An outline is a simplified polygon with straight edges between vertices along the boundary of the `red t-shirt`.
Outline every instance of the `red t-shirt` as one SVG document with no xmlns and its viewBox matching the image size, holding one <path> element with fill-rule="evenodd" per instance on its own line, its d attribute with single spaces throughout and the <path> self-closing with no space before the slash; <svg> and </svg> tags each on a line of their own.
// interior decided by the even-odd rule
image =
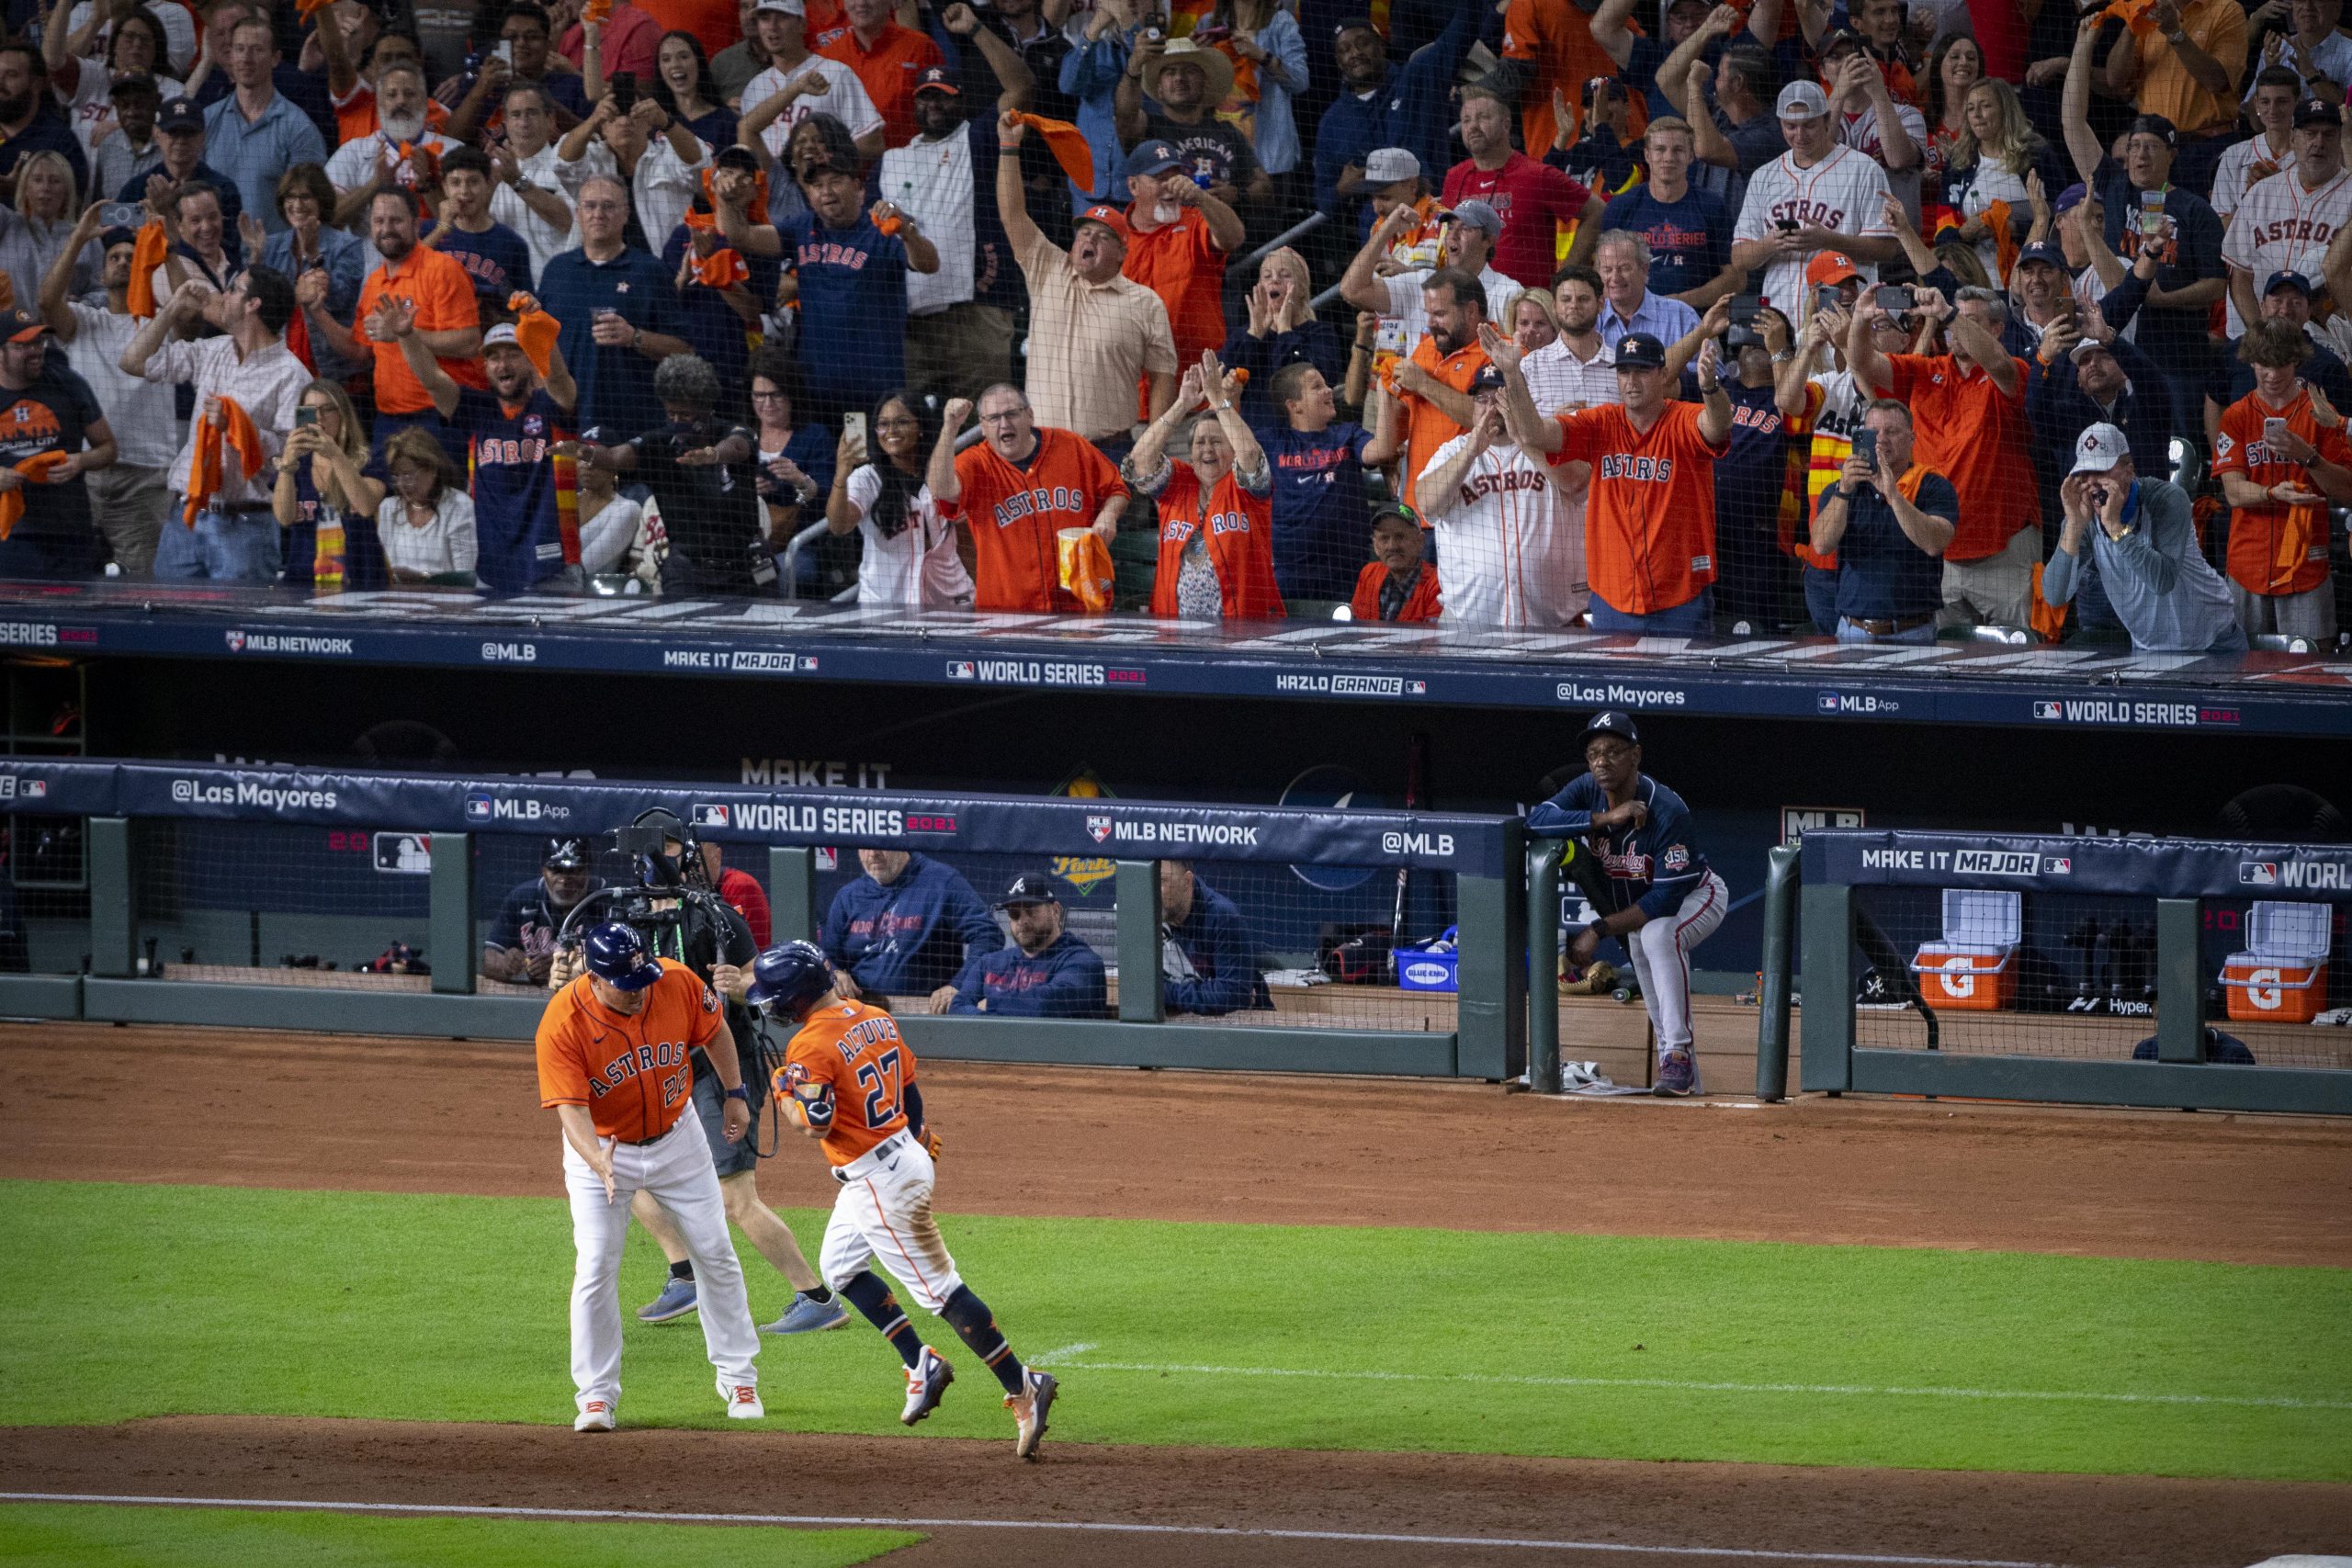
<svg viewBox="0 0 2352 1568">
<path fill-rule="evenodd" d="M 1556 265 L 1558 231 L 1575 225 L 1592 196 L 1587 187 L 1559 170 L 1515 152 L 1495 171 L 1485 171 L 1467 159 L 1448 171 L 1442 196 L 1447 208 L 1468 199 L 1485 200 L 1496 209 L 1505 224 L 1491 265 L 1529 288 L 1548 287 Z"/>
</svg>

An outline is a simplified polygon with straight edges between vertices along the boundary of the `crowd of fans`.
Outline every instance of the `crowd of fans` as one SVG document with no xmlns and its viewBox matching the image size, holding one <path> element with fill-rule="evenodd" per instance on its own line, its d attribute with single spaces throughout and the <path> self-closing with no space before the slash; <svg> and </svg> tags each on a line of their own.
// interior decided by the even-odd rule
<svg viewBox="0 0 2352 1568">
<path fill-rule="evenodd" d="M 2352 48 L 2336 0 L 2098 0 L 2082 10 L 2009 0 L 1516 0 L 1483 6 L 1343 0 L 477 0 L 13 2 L 0 75 L 0 575 L 272 581 L 316 593 L 413 584 L 522 592 L 745 593 L 1019 612 L 1126 607 L 1195 621 L 1291 615 L 1915 642 L 1980 625 L 2186 652 L 2337 636 L 2336 506 L 2352 501 L 2352 182 L 2343 150 Z"/>
</svg>

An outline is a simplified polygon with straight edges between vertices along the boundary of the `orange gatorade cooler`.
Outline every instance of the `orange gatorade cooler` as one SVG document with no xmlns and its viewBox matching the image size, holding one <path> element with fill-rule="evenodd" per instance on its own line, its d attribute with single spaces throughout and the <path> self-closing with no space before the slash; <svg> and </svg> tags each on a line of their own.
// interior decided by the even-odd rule
<svg viewBox="0 0 2352 1568">
<path fill-rule="evenodd" d="M 1943 938 L 1921 945 L 1911 967 L 1929 1005 L 1965 1010 L 1998 1010 L 2014 1005 L 2018 950 L 2021 938 L 2021 897 L 2018 893 L 1974 889 L 1946 889 L 1942 896 Z"/>
<path fill-rule="evenodd" d="M 2323 904 L 2257 900 L 2251 906 L 2247 921 L 2248 950 L 2231 955 L 2221 975 L 2228 1019 L 2238 1021 L 2311 1022 L 2326 1006 L 2326 966 L 2331 950 L 2332 907 Z"/>
</svg>

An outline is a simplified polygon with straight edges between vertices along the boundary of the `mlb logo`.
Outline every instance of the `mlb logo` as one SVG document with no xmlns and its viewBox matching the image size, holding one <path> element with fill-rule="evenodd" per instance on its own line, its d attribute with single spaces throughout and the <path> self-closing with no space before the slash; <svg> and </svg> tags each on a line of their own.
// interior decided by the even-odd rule
<svg viewBox="0 0 2352 1568">
<path fill-rule="evenodd" d="M 1817 694 L 1816 700 L 1817 711 L 1833 714 L 1838 711 L 1838 698 L 1837 694 L 1825 692 Z"/>
<path fill-rule="evenodd" d="M 2037 700 L 2033 706 L 2033 716 L 2038 720 L 2056 720 L 2063 718 L 2063 710 L 2060 703 L 2053 700 Z"/>
<path fill-rule="evenodd" d="M 2045 870 L 2048 874 L 2064 875 L 2071 874 L 2071 857 L 2052 857 L 2045 862 Z"/>
<path fill-rule="evenodd" d="M 466 795 L 464 804 L 464 816 L 469 822 L 485 822 L 490 820 L 493 814 L 493 804 L 492 796 L 488 793 L 476 792 Z"/>
<path fill-rule="evenodd" d="M 1413 680 L 1407 682 L 1406 691 L 1410 694 L 1426 694 L 1427 685 L 1426 681 Z"/>
<path fill-rule="evenodd" d="M 838 870 L 839 864 L 838 848 L 821 847 L 815 851 L 815 867 L 820 872 L 832 872 Z"/>
<path fill-rule="evenodd" d="M 949 661 L 946 667 L 947 678 L 954 680 L 976 680 L 975 664 L 971 661 Z"/>
<path fill-rule="evenodd" d="M 231 652 L 243 652 L 246 646 L 246 634 L 240 630 L 232 630 L 225 632 L 226 645 Z"/>
<path fill-rule="evenodd" d="M 2278 863 L 2240 863 L 2240 880 L 2242 885 L 2267 886 L 2277 886 L 2278 879 Z"/>
<path fill-rule="evenodd" d="M 729 827 L 729 807 L 725 804 L 708 804 L 697 803 L 693 807 L 693 824 L 699 828 L 724 829 Z"/>
<path fill-rule="evenodd" d="M 25 780 L 22 786 L 22 793 L 26 797 L 38 798 L 45 796 L 47 790 L 47 781 L 39 779 Z"/>
<path fill-rule="evenodd" d="M 1093 840 L 1099 843 L 1108 839 L 1113 829 L 1113 818 L 1107 816 L 1090 816 L 1086 819 L 1087 829 Z"/>
<path fill-rule="evenodd" d="M 814 656 L 803 655 L 798 658 L 798 667 L 805 671 L 815 671 L 819 666 L 818 659 Z"/>
</svg>

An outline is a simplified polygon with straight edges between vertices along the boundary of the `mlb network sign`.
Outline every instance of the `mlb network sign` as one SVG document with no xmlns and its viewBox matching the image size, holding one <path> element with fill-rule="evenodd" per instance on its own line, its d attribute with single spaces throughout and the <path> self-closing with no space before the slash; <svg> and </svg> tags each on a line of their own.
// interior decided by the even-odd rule
<svg viewBox="0 0 2352 1568">
<path fill-rule="evenodd" d="M 2352 863 L 2339 861 L 2313 861 L 2293 860 L 2279 862 L 2241 862 L 2239 865 L 2240 886 L 2291 891 L 2323 891 L 2340 894 L 2352 891 Z"/>
</svg>

